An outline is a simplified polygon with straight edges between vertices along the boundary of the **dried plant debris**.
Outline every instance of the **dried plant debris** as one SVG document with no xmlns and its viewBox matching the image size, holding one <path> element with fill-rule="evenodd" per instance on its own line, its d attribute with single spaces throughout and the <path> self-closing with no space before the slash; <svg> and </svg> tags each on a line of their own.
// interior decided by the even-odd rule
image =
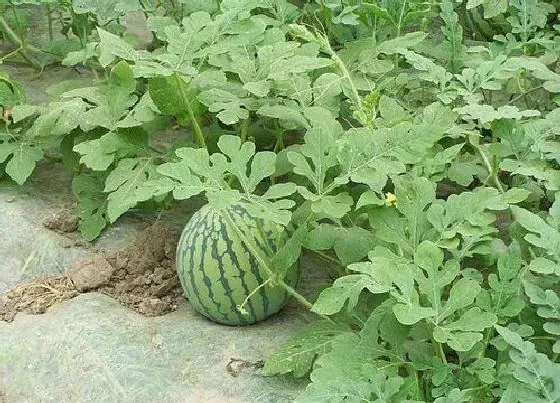
<svg viewBox="0 0 560 403">
<path fill-rule="evenodd" d="M 263 372 L 261 371 L 264 367 L 264 361 L 260 360 L 255 362 L 248 361 L 241 359 L 235 358 L 231 358 L 229 362 L 226 366 L 226 371 L 233 377 L 237 377 L 241 374 L 246 373 Z"/>
<path fill-rule="evenodd" d="M 79 294 L 71 280 L 67 276 L 61 275 L 55 276 L 37 278 L 30 282 L 19 285 L 0 297 L 0 320 L 11 322 L 18 312 L 23 312 L 33 314 L 40 314 L 45 312 L 47 308 L 60 302 L 73 298 Z M 2 401 L 0 394 L 0 402 Z"/>
</svg>

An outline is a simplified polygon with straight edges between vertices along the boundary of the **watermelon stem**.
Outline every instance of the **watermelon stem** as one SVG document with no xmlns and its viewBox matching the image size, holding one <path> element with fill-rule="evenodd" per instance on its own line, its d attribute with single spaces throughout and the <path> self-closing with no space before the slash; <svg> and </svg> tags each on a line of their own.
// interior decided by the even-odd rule
<svg viewBox="0 0 560 403">
<path fill-rule="evenodd" d="M 308 249 L 310 251 L 317 255 L 320 258 L 332 264 L 327 266 L 331 271 L 336 273 L 338 275 L 342 275 L 345 273 L 346 267 L 343 265 L 341 263 L 338 259 L 318 250 Z"/>
<path fill-rule="evenodd" d="M 311 310 L 313 306 L 313 304 L 311 303 L 294 289 L 290 286 L 281 281 L 280 285 L 293 297 L 299 302 L 306 307 Z"/>
<path fill-rule="evenodd" d="M 299 302 L 313 312 L 319 316 L 323 319 L 333 324 L 335 323 L 331 318 L 326 315 L 316 312 L 312 311 L 313 304 L 308 301 L 304 296 L 300 294 L 293 288 L 284 282 L 280 280 L 279 285 L 283 287 L 287 292 Z"/>
<path fill-rule="evenodd" d="M 247 140 L 249 125 L 249 118 L 243 121 L 241 125 L 240 136 L 242 143 L 245 143 Z"/>
<path fill-rule="evenodd" d="M 248 313 L 245 307 L 251 297 L 257 293 L 260 289 L 264 287 L 269 283 L 271 282 L 272 278 L 268 278 L 265 282 L 261 284 L 257 287 L 246 297 L 244 301 L 241 305 L 237 305 L 237 309 L 244 315 L 248 315 Z"/>
<path fill-rule="evenodd" d="M 279 278 L 278 274 L 273 271 L 269 266 L 268 262 L 262 257 L 253 244 L 239 228 L 232 218 L 227 213 L 223 215 L 231 228 L 235 231 L 239 238 L 246 246 L 249 251 L 266 271 L 270 278 L 263 284 L 258 287 L 260 287 L 269 282 L 270 282 L 281 287 L 290 295 L 307 308 L 311 310 L 313 306 L 313 304 L 307 300 L 304 296 L 300 294 L 293 288 L 284 282 L 282 278 Z M 330 322 L 333 322 L 328 316 L 315 312 L 324 319 Z"/>
</svg>

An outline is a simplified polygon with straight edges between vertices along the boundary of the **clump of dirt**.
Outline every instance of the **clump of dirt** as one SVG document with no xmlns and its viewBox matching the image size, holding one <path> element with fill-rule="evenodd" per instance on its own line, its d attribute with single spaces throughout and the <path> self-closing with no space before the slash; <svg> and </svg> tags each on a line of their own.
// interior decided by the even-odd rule
<svg viewBox="0 0 560 403">
<path fill-rule="evenodd" d="M 5 294 L 0 297 L 0 320 L 11 322 L 18 312 L 23 312 L 33 314 L 40 314 L 45 312 L 47 308 L 60 302 L 73 298 L 79 294 L 71 280 L 67 276 L 59 275 L 34 279 L 32 282 L 20 285 L 10 290 Z"/>
<path fill-rule="evenodd" d="M 184 298 L 181 286 L 175 268 L 175 250 L 179 236 L 168 224 L 158 221 L 138 234 L 133 244 L 123 249 L 105 254 L 96 253 L 72 265 L 65 276 L 53 276 L 34 280 L 33 282 L 16 287 L 0 298 L 0 320 L 11 321 L 17 312 L 23 312 L 35 314 L 42 313 L 49 307 L 61 301 L 75 297 L 80 293 L 95 291 L 110 296 L 139 313 L 148 316 L 157 316 L 173 311 Z"/>
<path fill-rule="evenodd" d="M 151 316 L 161 315 L 174 310 L 183 298 L 182 289 L 175 268 L 175 251 L 179 236 L 168 224 L 160 221 L 140 232 L 132 245 L 121 250 L 106 255 L 107 260 L 115 270 L 107 285 L 101 286 L 96 290 L 114 298 L 123 304 L 144 315 Z"/>
<path fill-rule="evenodd" d="M 75 232 L 78 228 L 79 220 L 78 222 L 78 217 L 71 208 L 67 208 L 69 209 L 64 209 L 46 218 L 43 222 L 43 226 L 54 231 L 61 233 L 68 233 Z"/>
<path fill-rule="evenodd" d="M 92 254 L 92 255 L 83 260 L 73 263 L 67 273 L 68 276 L 72 281 L 78 291 L 83 292 L 96 289 L 109 283 L 114 272 L 115 272 L 115 268 L 110 264 L 102 254 Z"/>
</svg>

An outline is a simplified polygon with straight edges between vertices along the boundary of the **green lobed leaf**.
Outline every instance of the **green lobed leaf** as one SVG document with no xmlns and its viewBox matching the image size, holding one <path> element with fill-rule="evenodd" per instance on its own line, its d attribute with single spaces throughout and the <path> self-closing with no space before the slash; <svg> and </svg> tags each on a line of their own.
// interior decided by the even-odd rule
<svg viewBox="0 0 560 403">
<path fill-rule="evenodd" d="M 317 321 L 308 326 L 302 331 L 282 345 L 273 355 L 266 360 L 264 371 L 270 375 L 282 374 L 292 372 L 295 377 L 300 378 L 306 376 L 310 372 L 316 357 L 328 352 L 331 348 L 331 344 L 334 338 L 350 331 L 346 325 L 333 323 L 325 321 Z"/>
<path fill-rule="evenodd" d="M 510 346 L 509 354 L 512 361 L 511 368 L 515 384 L 524 395 L 536 401 L 554 402 L 560 399 L 560 364 L 551 362 L 546 355 L 539 353 L 531 342 L 525 341 L 516 333 L 505 327 L 497 325 L 495 327 L 497 331 Z"/>
<path fill-rule="evenodd" d="M 541 218 L 537 215 L 523 208 L 512 206 L 512 210 L 519 224 L 529 232 L 525 237 L 526 240 L 533 245 L 545 249 L 549 255 L 554 257 L 556 261 L 560 261 L 560 231 L 550 226 Z"/>
<path fill-rule="evenodd" d="M 93 172 L 89 173 L 83 172 L 73 178 L 72 189 L 78 200 L 78 204 L 76 208 L 79 219 L 79 229 L 82 235 L 87 241 L 91 241 L 98 237 L 102 230 L 107 226 L 106 209 L 107 207 L 106 196 L 103 191 L 106 177 L 106 173 Z"/>
<path fill-rule="evenodd" d="M 0 164 L 8 159 L 8 161 L 5 167 L 5 172 L 19 185 L 23 184 L 31 174 L 35 168 L 36 162 L 43 158 L 43 150 L 30 144 L 23 143 L 19 144 L 15 143 L 0 143 Z"/>
<path fill-rule="evenodd" d="M 108 176 L 106 180 L 104 192 L 108 193 L 107 216 L 108 221 L 112 223 L 116 221 L 120 216 L 140 202 L 145 201 L 170 192 L 173 188 L 173 183 L 169 180 L 152 181 L 161 177 L 157 171 L 152 158 L 126 158 L 119 161 L 115 168 Z"/>
<path fill-rule="evenodd" d="M 73 150 L 82 156 L 79 161 L 95 171 L 104 171 L 119 158 L 136 155 L 147 146 L 148 137 L 147 133 L 141 130 L 126 129 L 122 129 L 118 132 L 110 132 L 97 139 L 82 142 L 74 146 Z"/>
</svg>

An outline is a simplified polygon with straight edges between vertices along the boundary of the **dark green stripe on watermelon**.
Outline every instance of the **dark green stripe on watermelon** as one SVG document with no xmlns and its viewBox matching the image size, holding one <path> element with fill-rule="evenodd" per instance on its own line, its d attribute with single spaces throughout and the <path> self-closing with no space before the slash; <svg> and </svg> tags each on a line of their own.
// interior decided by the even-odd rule
<svg viewBox="0 0 560 403">
<path fill-rule="evenodd" d="M 264 315 L 267 316 L 269 315 L 269 302 L 268 297 L 266 294 L 266 287 L 259 288 L 258 294 L 262 300 L 262 310 Z M 245 244 L 242 243 L 241 245 L 243 253 L 247 256 L 250 266 L 253 267 L 258 266 L 258 263 L 256 259 L 251 253 Z M 266 281 L 261 274 L 259 270 L 255 270 L 250 274 L 253 274 L 258 284 L 262 284 Z M 262 244 L 258 245 L 260 250 L 263 250 Z M 253 238 L 252 234 L 247 236 Z"/>
<path fill-rule="evenodd" d="M 247 296 L 268 279 L 268 274 L 259 264 L 255 257 L 241 239 L 237 231 L 230 226 L 230 219 L 237 226 L 238 230 L 258 251 L 259 255 L 266 256 L 267 252 L 277 250 L 277 245 L 271 227 L 251 217 L 246 208 L 239 204 L 220 212 L 213 209 L 208 205 L 195 213 L 183 231 L 177 250 L 177 269 L 185 294 L 195 309 L 205 316 L 217 322 L 230 325 L 243 325 L 257 322 L 279 311 L 285 304 L 289 297 L 283 288 L 266 286 L 259 289 L 244 306 L 247 314 L 240 312 L 236 307 L 242 304 Z M 299 275 L 299 266 L 290 271 L 286 282 L 295 288 Z M 263 226 L 263 231 L 259 231 L 259 225 Z M 229 220 L 222 214 L 228 214 Z M 263 232 L 267 239 L 262 236 Z"/>
<path fill-rule="evenodd" d="M 228 235 L 228 228 L 225 222 L 222 219 L 220 229 L 220 234 L 225 242 L 226 244 L 226 250 L 222 256 L 216 257 L 221 260 L 225 257 L 226 253 L 230 258 L 234 267 L 239 267 L 239 261 L 235 252 L 233 248 L 233 241 Z M 248 300 L 247 306 L 250 313 L 249 317 L 242 320 L 246 321 L 256 321 L 257 316 L 251 299 Z M 250 290 L 245 279 L 246 273 L 240 270 L 239 275 L 244 291 L 248 296 L 252 290 Z M 223 277 L 225 277 L 225 274 L 223 270 L 223 262 L 220 265 L 222 269 Z M 236 306 L 233 307 L 237 310 Z"/>
<path fill-rule="evenodd" d="M 246 229 L 245 233 L 258 247 L 263 252 L 265 249 L 263 245 L 255 235 L 258 234 L 258 228 L 256 228 L 256 220 L 252 219 L 244 208 L 236 204 L 229 213 L 234 222 L 238 222 L 243 223 L 246 227 L 251 227 L 251 224 L 255 224 L 255 228 L 244 228 Z M 269 316 L 269 300 L 266 292 L 266 288 L 263 286 L 253 298 L 260 295 L 262 302 L 262 315 Z M 250 266 L 255 267 L 259 265 L 256 259 L 245 244 L 241 243 L 242 249 L 249 261 Z M 251 273 L 255 276 L 258 285 L 262 284 L 266 281 L 259 270 L 256 270 Z M 239 217 L 234 217 L 232 213 L 237 213 Z"/>
<path fill-rule="evenodd" d="M 179 245 L 186 245 L 186 247 L 177 252 L 177 270 L 186 296 L 193 305 L 197 306 L 201 313 L 208 317 L 209 313 L 200 299 L 200 295 L 194 276 L 186 276 L 184 271 L 178 272 L 186 267 L 185 262 L 189 261 L 194 265 L 195 259 L 196 241 L 202 239 L 201 229 L 205 226 L 204 221 L 207 217 L 208 213 L 206 214 L 194 215 L 183 232 Z"/>
<path fill-rule="evenodd" d="M 201 273 L 203 282 L 206 287 L 206 292 L 216 309 L 215 314 L 223 316 L 224 320 L 229 320 L 228 313 L 231 309 L 235 307 L 233 300 L 229 299 L 229 308 L 227 305 L 227 301 L 225 302 L 221 300 L 221 295 L 215 295 L 221 301 L 217 301 L 214 296 L 212 279 L 207 275 L 207 271 L 202 270 Z M 204 267 L 212 262 L 207 262 L 206 258 L 211 258 L 213 262 L 215 262 L 220 265 L 219 259 L 215 259 L 214 252 L 214 241 L 207 235 L 215 230 L 214 224 L 215 217 L 211 215 L 206 215 L 209 219 L 203 222 L 204 228 L 204 232 L 201 237 L 201 250 L 205 251 L 209 250 L 208 245 L 209 240 L 212 244 L 211 250 L 213 254 L 209 257 L 207 253 L 202 253 L 201 256 L 200 266 Z M 226 292 L 230 290 L 227 280 L 221 274 L 220 278 L 222 287 Z M 210 307 L 206 307 L 208 312 Z M 225 304 L 225 308 L 221 307 Z"/>
<path fill-rule="evenodd" d="M 233 280 L 224 266 L 224 260 L 225 254 L 231 251 L 226 248 L 223 254 L 218 254 L 218 244 L 220 237 L 213 242 L 211 253 L 211 257 L 217 264 L 219 272 L 219 280 L 223 290 L 224 295 L 223 297 L 229 302 L 229 315 L 235 315 L 240 324 L 245 324 L 246 322 L 251 320 L 251 318 L 245 318 L 237 308 L 237 304 L 232 297 L 232 289 L 229 283 Z M 225 241 L 226 245 L 233 242 L 228 235 L 227 231 L 221 230 L 226 226 L 222 218 L 214 214 L 213 219 L 215 225 L 212 229 L 215 233 L 219 233 L 221 236 L 221 240 Z M 203 269 L 202 273 L 207 273 Z"/>
</svg>

